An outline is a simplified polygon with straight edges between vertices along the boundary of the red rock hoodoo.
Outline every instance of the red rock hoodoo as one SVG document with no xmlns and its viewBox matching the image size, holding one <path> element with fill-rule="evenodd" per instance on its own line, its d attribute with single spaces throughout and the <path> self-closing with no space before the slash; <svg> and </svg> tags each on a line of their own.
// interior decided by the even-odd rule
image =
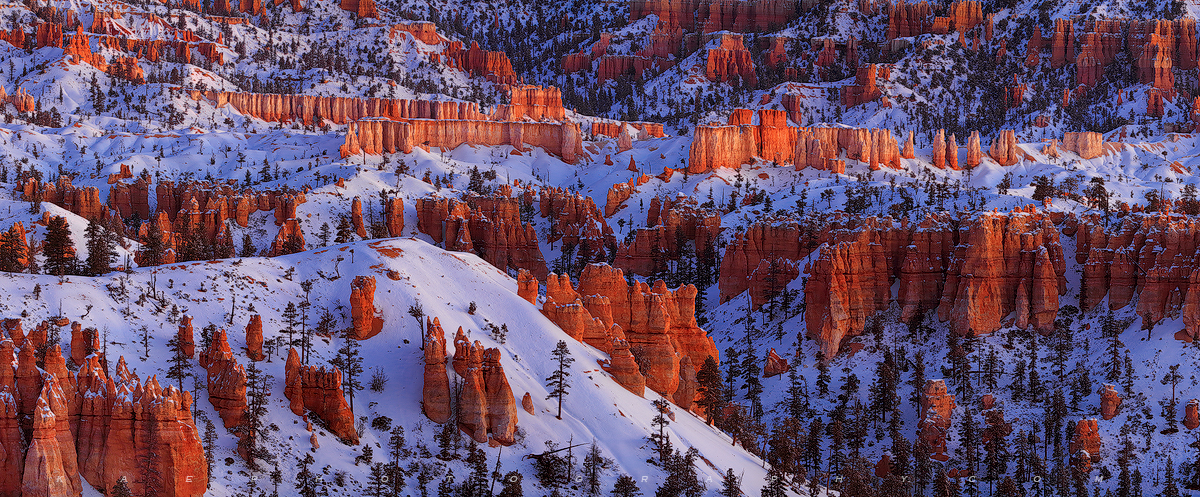
<svg viewBox="0 0 1200 497">
<path fill-rule="evenodd" d="M 359 439 L 354 424 L 354 416 L 345 399 L 342 386 L 342 372 L 336 367 L 330 368 L 302 365 L 294 349 L 290 349 L 286 365 L 285 395 L 291 403 L 292 411 L 298 415 L 304 415 L 305 410 L 324 421 L 330 432 L 351 445 L 358 445 Z"/>
<path fill-rule="evenodd" d="M 1110 420 L 1116 416 L 1118 409 L 1122 403 L 1122 398 L 1114 386 L 1110 384 L 1105 384 L 1101 393 L 1101 415 L 1104 420 Z"/>
<path fill-rule="evenodd" d="M 261 315 L 255 314 L 251 318 L 247 326 L 246 331 L 247 357 L 253 361 L 261 361 L 265 359 L 262 348 L 263 342 L 262 322 Z"/>
<path fill-rule="evenodd" d="M 930 449 L 931 457 L 944 461 L 948 459 L 946 452 L 947 433 L 951 425 L 951 413 L 957 407 L 954 397 L 947 392 L 944 380 L 927 380 L 926 384 L 920 398 L 921 414 L 918 431 L 920 439 L 926 443 Z"/>
<path fill-rule="evenodd" d="M 382 332 L 383 320 L 374 305 L 374 298 L 376 283 L 374 276 L 360 276 L 355 277 L 351 285 L 350 305 L 353 327 L 352 338 L 359 340 L 366 340 Z"/>
<path fill-rule="evenodd" d="M 443 330 L 436 316 L 431 322 L 427 317 L 426 330 L 424 341 L 424 355 L 425 361 L 423 395 L 423 410 L 427 417 L 436 423 L 442 424 L 448 421 L 451 415 L 450 400 L 450 389 L 446 366 L 446 342 Z"/>
<path fill-rule="evenodd" d="M 210 401 L 218 412 L 226 429 L 232 430 L 243 425 L 247 405 L 245 368 L 239 364 L 229 345 L 225 330 L 218 330 L 208 348 L 201 352 L 198 363 L 207 370 L 207 389 Z"/>
</svg>

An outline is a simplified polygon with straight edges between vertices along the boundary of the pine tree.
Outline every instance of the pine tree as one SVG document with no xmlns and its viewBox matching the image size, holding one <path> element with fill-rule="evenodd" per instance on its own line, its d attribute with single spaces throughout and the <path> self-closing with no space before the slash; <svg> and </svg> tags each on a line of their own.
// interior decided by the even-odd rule
<svg viewBox="0 0 1200 497">
<path fill-rule="evenodd" d="M 215 444 L 217 440 L 217 433 L 214 425 L 209 419 L 205 418 L 204 421 L 205 429 L 203 443 L 205 454 L 206 463 L 209 475 L 213 475 L 214 466 L 215 462 L 213 453 Z M 210 485 L 212 480 L 210 477 Z"/>
<path fill-rule="evenodd" d="M 610 495 L 613 497 L 638 497 L 642 495 L 641 491 L 633 477 L 626 475 L 622 475 L 616 481 Z"/>
<path fill-rule="evenodd" d="M 726 403 L 732 402 L 735 389 L 736 381 L 741 375 L 741 350 L 733 346 L 726 348 L 725 353 L 726 361 L 725 359 L 726 368 L 724 388 L 724 395 Z"/>
<path fill-rule="evenodd" d="M 158 216 L 151 216 L 145 240 L 141 248 L 140 254 L 141 258 L 141 265 L 145 267 L 157 266 L 162 262 L 166 249 Z"/>
<path fill-rule="evenodd" d="M 319 488 L 320 484 L 320 477 L 315 474 L 310 468 L 314 461 L 312 454 L 306 452 L 303 457 L 297 465 L 298 470 L 295 477 L 295 487 L 300 497 L 318 497 L 320 494 Z"/>
<path fill-rule="evenodd" d="M 244 233 L 242 239 L 242 246 L 240 251 L 238 254 L 239 257 L 254 257 L 257 253 L 257 249 L 249 233 Z"/>
<path fill-rule="evenodd" d="M 73 243 L 66 220 L 59 216 L 52 216 L 48 224 L 46 235 L 43 246 L 43 250 L 46 260 L 43 268 L 47 274 L 61 276 L 74 273 L 75 261 Z"/>
<path fill-rule="evenodd" d="M 337 356 L 330 362 L 343 371 L 343 391 L 349 398 L 349 407 L 353 413 L 355 392 L 363 389 L 361 378 L 363 371 L 363 359 L 359 351 L 361 347 L 359 341 L 350 336 L 353 328 L 348 328 L 343 335 L 343 345 L 338 351 Z M 333 315 L 329 315 L 331 320 Z"/>
<path fill-rule="evenodd" d="M 523 488 L 522 483 L 523 477 L 521 473 L 517 471 L 510 471 L 503 476 L 501 492 L 496 497 L 523 497 Z"/>
<path fill-rule="evenodd" d="M 566 368 L 575 361 L 571 356 L 565 341 L 559 340 L 556 347 L 551 353 L 552 357 L 557 364 L 557 369 L 545 380 L 550 391 L 545 400 L 556 399 L 558 406 L 557 419 L 561 419 L 563 397 L 569 394 L 570 385 L 569 381 L 570 371 Z"/>
<path fill-rule="evenodd" d="M 1164 406 L 1163 413 L 1167 420 L 1167 428 L 1161 433 L 1168 434 L 1178 432 L 1177 423 L 1176 387 L 1184 378 L 1179 372 L 1180 365 L 1176 364 L 1169 367 L 1169 372 L 1161 378 L 1161 384 L 1166 385 L 1170 384 L 1172 389 L 1172 393 L 1170 402 Z"/>
<path fill-rule="evenodd" d="M 665 429 L 670 423 L 668 416 L 671 412 L 669 404 L 665 399 L 655 399 L 652 404 L 656 411 L 656 415 L 652 420 L 652 426 L 656 427 L 657 432 L 650 434 L 650 441 L 654 444 L 659 455 L 660 464 L 665 467 L 673 450 L 669 436 L 665 433 Z"/>
<path fill-rule="evenodd" d="M 1180 497 L 1180 492 L 1175 477 L 1175 469 L 1172 458 L 1168 456 L 1164 472 L 1164 486 L 1160 497 Z"/>
<path fill-rule="evenodd" d="M 604 457 L 594 439 L 584 458 L 583 477 L 583 482 L 585 490 L 589 496 L 598 496 L 601 492 L 601 477 L 605 469 L 611 462 L 611 461 Z"/>
<path fill-rule="evenodd" d="M 761 421 L 764 411 L 761 398 L 763 391 L 763 387 L 760 380 L 761 370 L 758 364 L 757 354 L 751 344 L 741 366 L 742 378 L 742 388 L 744 391 L 744 397 L 750 404 L 750 413 L 753 419 L 757 422 Z"/>
<path fill-rule="evenodd" d="M 700 399 L 697 403 L 704 413 L 707 422 L 710 426 L 720 415 L 721 411 L 726 403 L 724 392 L 724 386 L 722 382 L 719 367 L 714 359 L 710 355 L 705 361 L 696 375 L 697 392 Z"/>
<path fill-rule="evenodd" d="M 15 228 L 11 228 L 0 235 L 0 271 L 7 272 L 19 272 L 24 270 L 21 260 L 27 257 L 25 241 L 21 239 L 21 236 Z"/>
<path fill-rule="evenodd" d="M 339 244 L 350 242 L 355 240 L 354 229 L 348 217 L 343 215 L 339 217 L 336 236 L 334 243 Z"/>
<path fill-rule="evenodd" d="M 282 314 L 285 322 L 285 329 L 282 331 L 288 335 L 287 345 L 290 347 L 296 345 L 293 336 L 299 323 L 297 309 L 295 303 L 289 301 Z"/>
<path fill-rule="evenodd" d="M 788 385 L 784 402 L 787 414 L 794 419 L 803 419 L 807 413 L 808 405 L 807 389 L 801 385 L 799 374 L 796 367 L 789 367 L 787 372 L 788 376 Z"/>
<path fill-rule="evenodd" d="M 133 493 L 128 486 L 125 478 L 121 477 L 114 485 L 111 490 L 110 497 L 133 497 Z"/>
<path fill-rule="evenodd" d="M 822 352 L 817 352 L 817 360 L 818 376 L 816 381 L 816 385 L 819 397 L 826 397 L 829 393 L 829 387 L 831 382 L 831 378 L 828 365 Z"/>
<path fill-rule="evenodd" d="M 176 379 L 180 390 L 183 391 L 183 380 L 191 375 L 189 360 L 190 358 L 185 354 L 178 336 L 177 335 L 167 342 L 172 354 L 169 362 L 170 366 L 166 375 L 168 379 Z"/>
<path fill-rule="evenodd" d="M 88 275 L 96 276 L 110 272 L 112 262 L 115 257 L 115 236 L 100 220 L 93 220 L 88 223 L 85 233 L 86 246 L 89 252 L 86 261 Z"/>
<path fill-rule="evenodd" d="M 265 421 L 267 413 L 268 397 L 270 393 L 270 385 L 273 377 L 259 370 L 255 361 L 249 361 L 246 367 L 247 403 L 243 424 L 234 429 L 239 435 L 239 448 L 244 448 L 244 453 L 248 456 L 247 464 L 252 471 L 260 470 L 257 459 L 271 460 L 273 456 L 264 442 L 269 432 Z"/>
<path fill-rule="evenodd" d="M 723 497 L 740 497 L 741 493 L 740 486 L 740 480 L 732 468 L 727 468 L 722 480 L 722 486 L 718 496 Z"/>
<path fill-rule="evenodd" d="M 824 425 L 819 417 L 814 417 L 810 423 L 804 454 L 804 458 L 808 464 L 808 474 L 816 475 L 822 460 L 822 451 L 824 432 Z"/>
</svg>

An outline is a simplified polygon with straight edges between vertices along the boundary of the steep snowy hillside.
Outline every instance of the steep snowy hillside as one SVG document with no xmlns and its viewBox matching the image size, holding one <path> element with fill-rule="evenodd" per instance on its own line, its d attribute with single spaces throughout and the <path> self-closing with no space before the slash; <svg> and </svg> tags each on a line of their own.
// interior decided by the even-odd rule
<svg viewBox="0 0 1200 497">
<path fill-rule="evenodd" d="M 197 334 L 197 351 L 205 347 L 198 331 L 210 324 L 226 330 L 237 362 L 247 366 L 245 329 L 251 315 L 262 315 L 263 340 L 282 342 L 286 303 L 312 302 L 308 314 L 332 313 L 336 331 L 350 327 L 351 281 L 358 276 L 375 277 L 375 309 L 384 321 L 384 333 L 360 343 L 364 384 L 378 370 L 388 381 L 381 391 L 363 390 L 354 395 L 354 415 L 360 430 L 360 445 L 344 445 L 324 429 L 317 428 L 311 442 L 301 418 L 289 411 L 284 388 L 286 348 L 277 348 L 257 367 L 270 377 L 268 407 L 263 423 L 271 427 L 264 443 L 270 455 L 262 471 L 247 474 L 235 451 L 236 437 L 219 430 L 214 455 L 215 469 L 209 495 L 238 495 L 252 477 L 266 480 L 275 463 L 284 471 L 281 492 L 291 493 L 296 464 L 311 448 L 330 494 L 362 495 L 371 473 L 369 464 L 353 464 L 368 445 L 374 448 L 375 461 L 388 460 L 389 431 L 377 425 L 379 419 L 391 419 L 392 426 L 403 427 L 410 455 L 401 459 L 404 468 L 430 466 L 435 483 L 451 470 L 460 481 L 470 473 L 465 448 L 455 449 L 459 456 L 444 462 L 426 455 L 438 452 L 438 428 L 421 413 L 422 330 L 406 310 L 418 303 L 450 333 L 462 326 L 471 340 L 499 349 L 503 374 L 518 398 L 530 393 L 533 413 L 518 408 L 517 445 L 507 448 L 483 448 L 488 465 L 532 475 L 524 455 L 571 443 L 586 444 L 573 450 L 579 459 L 593 441 L 607 460 L 601 478 L 606 489 L 621 474 L 637 476 L 644 491 L 649 492 L 663 479 L 662 471 L 645 461 L 655 456 L 649 448 L 654 395 L 639 398 L 618 385 L 597 364 L 606 356 L 571 339 L 517 295 L 514 281 L 473 255 L 446 252 L 414 239 L 398 239 L 338 245 L 307 253 L 272 259 L 253 258 L 174 264 L 97 278 L 34 276 L 7 279 L 6 292 L 13 297 L 0 304 L 0 311 L 29 323 L 59 317 L 100 329 L 111 362 L 123 356 L 131 372 L 144 378 L 154 375 L 166 386 L 170 355 L 159 353 L 175 335 L 181 315 L 189 316 Z M 693 415 L 678 412 L 665 430 L 676 447 L 700 447 L 705 462 L 696 466 L 701 478 L 719 482 L 726 468 L 736 468 L 749 486 L 760 485 L 766 474 L 759 460 L 729 446 L 730 440 Z M 544 359 L 559 340 L 565 341 L 575 362 L 569 368 L 571 386 L 559 421 L 543 380 L 555 366 Z M 318 336 L 308 363 L 325 366 L 343 345 L 341 339 Z M 202 392 L 197 394 L 197 415 L 218 422 L 219 417 Z M 203 385 L 205 372 L 192 362 L 186 371 Z M 504 339 L 488 334 L 489 324 L 510 330 Z M 527 492 L 536 493 L 533 477 L 525 476 Z M 416 492 L 415 472 L 409 478 L 409 493 Z M 301 288 L 304 281 L 314 282 L 309 293 Z"/>
</svg>

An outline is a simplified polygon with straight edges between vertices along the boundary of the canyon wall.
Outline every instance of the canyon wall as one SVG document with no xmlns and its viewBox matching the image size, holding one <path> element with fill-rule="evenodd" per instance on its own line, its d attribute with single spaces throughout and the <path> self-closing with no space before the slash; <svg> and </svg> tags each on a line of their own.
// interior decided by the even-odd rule
<svg viewBox="0 0 1200 497">
<path fill-rule="evenodd" d="M 99 352 L 87 355 L 77 373 L 68 370 L 60 346 L 48 347 L 43 371 L 36 368 L 34 349 L 44 342 L 44 325 L 24 337 L 19 321 L 6 324 L 0 347 L 0 379 L 0 441 L 6 449 L 0 457 L 0 481 L 4 482 L 1 495 L 80 495 L 84 482 L 98 489 L 110 489 L 121 477 L 126 477 L 133 492 L 144 492 L 140 476 L 147 468 L 161 476 L 158 495 L 173 497 L 199 497 L 205 493 L 208 477 L 204 454 L 191 412 L 192 396 L 171 386 L 162 389 L 154 376 L 143 383 L 130 371 L 121 357 L 111 378 L 105 372 Z M 22 429 L 32 436 L 27 447 L 22 441 Z M 153 468 L 140 467 L 148 459 Z"/>
<path fill-rule="evenodd" d="M 518 198 L 498 194 L 491 196 L 470 196 L 463 200 L 434 196 L 417 199 L 415 206 L 417 213 L 419 231 L 432 237 L 435 243 L 442 243 L 447 250 L 474 252 L 499 269 L 521 269 L 529 271 L 538 278 L 544 278 L 549 271 L 539 245 L 536 231 L 531 223 L 523 223 L 520 216 Z"/>
<path fill-rule="evenodd" d="M 400 152 L 409 153 L 417 146 L 426 149 L 434 147 L 450 150 L 465 144 L 488 146 L 508 145 L 520 150 L 525 150 L 527 145 L 541 148 L 569 163 L 574 164 L 579 156 L 583 154 L 580 126 L 576 123 L 534 122 L 504 122 L 492 121 L 413 119 L 401 121 L 370 119 L 350 124 L 345 141 L 340 150 L 343 157 L 361 153 L 371 155 Z"/>
</svg>

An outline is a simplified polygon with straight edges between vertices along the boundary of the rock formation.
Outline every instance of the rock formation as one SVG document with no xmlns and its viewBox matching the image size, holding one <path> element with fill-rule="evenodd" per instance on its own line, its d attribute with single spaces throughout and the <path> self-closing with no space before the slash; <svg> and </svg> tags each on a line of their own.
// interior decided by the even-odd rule
<svg viewBox="0 0 1200 497">
<path fill-rule="evenodd" d="M 1105 384 L 1101 393 L 1101 415 L 1104 420 L 1110 420 L 1116 416 L 1118 409 L 1122 403 L 1122 398 L 1114 386 L 1110 384 Z"/>
<path fill-rule="evenodd" d="M 643 396 L 646 384 L 645 379 L 639 370 L 639 366 L 629 348 L 629 344 L 619 326 L 615 324 L 612 330 L 611 358 L 609 366 L 605 370 L 612 375 L 615 381 L 623 387 L 638 396 Z"/>
<path fill-rule="evenodd" d="M 999 164 L 1003 166 L 1010 166 L 1016 163 L 1020 157 L 1020 151 L 1018 150 L 1015 138 L 1015 132 L 1012 130 L 999 130 L 998 136 L 994 137 L 990 148 L 989 149 L 988 155 Z"/>
<path fill-rule="evenodd" d="M 427 150 L 432 147 L 451 150 L 465 144 L 488 146 L 510 145 L 517 149 L 524 149 L 526 145 L 538 147 L 562 158 L 565 162 L 573 164 L 582 153 L 580 125 L 571 122 L 481 121 L 414 119 L 399 121 L 376 119 L 364 119 L 352 123 L 348 128 L 346 139 L 340 150 L 342 158 L 362 153 L 372 155 L 397 152 L 410 153 L 417 146 Z"/>
<path fill-rule="evenodd" d="M 951 322 L 951 329 L 962 335 L 989 333 L 999 328 L 1003 317 L 1016 310 L 1018 324 L 1045 332 L 1052 331 L 1058 308 L 1058 295 L 1064 287 L 1065 263 L 1057 229 L 1047 215 L 1022 211 L 1009 214 L 986 214 L 970 216 L 953 223 L 949 214 L 930 216 L 917 225 L 873 218 L 826 217 L 824 226 L 809 228 L 772 221 L 772 230 L 786 229 L 790 232 L 763 238 L 776 246 L 772 251 L 746 250 L 739 239 L 731 243 L 722 262 L 722 300 L 747 288 L 733 285 L 743 252 L 750 256 L 747 262 L 760 262 L 782 252 L 788 260 L 800 260 L 812 249 L 801 250 L 801 232 L 815 230 L 806 246 L 820 249 L 808 269 L 806 319 L 809 335 L 821 343 L 822 351 L 830 358 L 839 351 L 841 342 L 860 333 L 867 319 L 891 303 L 891 286 L 899 279 L 898 301 L 902 319 L 910 319 L 921 311 L 936 311 L 939 319 Z"/>
<path fill-rule="evenodd" d="M 951 413 L 957 407 L 954 397 L 947 392 L 944 380 L 927 380 L 926 384 L 920 398 L 921 416 L 918 431 L 919 436 L 930 448 L 931 457 L 943 461 L 947 460 L 946 449 L 947 434 L 951 424 Z"/>
<path fill-rule="evenodd" d="M 518 292 L 519 296 L 532 304 L 535 304 L 538 296 L 538 282 L 528 270 L 523 269 L 519 269 L 517 278 Z"/>
<path fill-rule="evenodd" d="M 374 298 L 376 283 L 374 276 L 360 276 L 355 277 L 351 285 L 350 305 L 353 327 L 352 338 L 359 340 L 366 340 L 382 332 L 383 320 L 374 305 Z"/>
<path fill-rule="evenodd" d="M 1193 430 L 1200 426 L 1200 400 L 1196 399 L 1191 399 L 1186 403 L 1183 424 L 1188 430 Z"/>
<path fill-rule="evenodd" d="M 648 275 L 660 272 L 668 261 L 677 260 L 684 255 L 683 247 L 679 246 L 680 241 L 694 241 L 694 253 L 703 258 L 714 241 L 718 239 L 720 230 L 720 212 L 714 209 L 700 208 L 695 200 L 689 197 L 679 196 L 673 199 L 652 198 L 647 215 L 647 227 L 636 229 L 632 243 L 618 242 L 616 255 L 613 264 L 617 267 L 635 274 Z"/>
<path fill-rule="evenodd" d="M 877 70 L 875 64 L 869 64 L 865 66 L 857 68 L 856 77 L 854 85 L 842 87 L 841 92 L 841 103 L 848 108 L 879 99 L 881 92 L 876 83 L 876 76 Z"/>
<path fill-rule="evenodd" d="M 342 385 L 342 372 L 336 367 L 330 368 L 302 365 L 294 349 L 290 349 L 286 366 L 285 395 L 290 402 L 293 412 L 302 416 L 306 410 L 324 421 L 330 432 L 351 445 L 358 445 L 359 439 L 354 424 L 354 417 L 344 397 Z"/>
<path fill-rule="evenodd" d="M 525 411 L 531 415 L 535 415 L 535 409 L 530 393 L 526 392 L 522 399 L 521 403 L 522 407 Z"/>
<path fill-rule="evenodd" d="M 352 202 L 351 213 L 351 221 L 356 233 L 361 239 L 366 239 L 367 235 L 363 220 L 362 202 L 359 197 L 355 197 Z"/>
<path fill-rule="evenodd" d="M 448 421 L 451 415 L 449 381 L 446 369 L 446 345 L 444 332 L 436 316 L 431 322 L 427 317 L 426 330 L 424 341 L 424 355 L 425 361 L 423 395 L 423 410 L 426 416 L 435 423 L 442 424 Z"/>
<path fill-rule="evenodd" d="M 246 328 L 246 333 L 247 355 L 250 360 L 255 361 L 261 361 L 265 359 L 262 348 L 263 342 L 262 322 L 261 315 L 255 314 L 251 318 Z"/>
<path fill-rule="evenodd" d="M 15 381 L 15 370 L 13 364 L 15 359 L 13 342 L 6 338 L 0 338 L 0 448 L 21 447 L 24 442 L 18 420 L 19 416 L 17 400 L 19 394 Z M 25 454 L 20 450 L 0 450 L 0 497 L 21 497 L 21 485 L 25 463 Z"/>
<path fill-rule="evenodd" d="M 974 130 L 969 137 L 967 145 L 966 166 L 968 168 L 972 168 L 976 167 L 980 164 L 982 157 L 979 132 Z"/>
<path fill-rule="evenodd" d="M 763 371 L 763 377 L 768 378 L 772 377 L 789 372 L 789 365 L 787 360 L 778 356 L 774 348 L 771 348 L 768 353 Z"/>
<path fill-rule="evenodd" d="M 50 406 L 49 398 L 57 387 L 50 376 L 49 381 L 56 388 L 44 388 L 36 402 L 33 417 L 32 439 L 26 452 L 22 484 L 22 495 L 34 497 L 64 497 L 81 495 L 74 487 L 78 485 L 78 475 L 73 475 L 77 483 L 73 485 L 64 467 L 64 456 L 57 439 L 58 435 L 56 417 Z M 57 393 L 61 396 L 61 388 Z"/>
<path fill-rule="evenodd" d="M 536 231 L 531 223 L 522 223 L 516 198 L 500 194 L 488 197 L 472 196 L 463 201 L 436 196 L 429 196 L 416 200 L 418 231 L 427 234 L 437 243 L 443 243 L 446 249 L 461 251 L 478 251 L 486 261 L 499 268 L 527 269 L 536 277 L 542 278 L 549 273 L 538 242 Z M 567 228 L 569 223 L 560 223 L 560 227 Z"/>
<path fill-rule="evenodd" d="M 375 0 L 342 0 L 340 6 L 344 10 L 356 13 L 361 18 L 377 18 L 378 14 L 376 8 Z"/>
<path fill-rule="evenodd" d="M 403 197 L 392 197 L 387 200 L 384 216 L 389 236 L 394 237 L 401 237 L 404 233 L 404 210 Z"/>
<path fill-rule="evenodd" d="M 1091 159 L 1100 156 L 1104 152 L 1103 143 L 1103 136 L 1097 132 L 1067 132 L 1062 142 L 1062 148 L 1076 153 L 1083 159 Z"/>
<path fill-rule="evenodd" d="M 466 102 L 340 97 L 293 94 L 270 94 L 215 92 L 192 92 L 192 99 L 207 98 L 218 107 L 229 105 L 244 115 L 271 122 L 300 122 L 306 125 L 321 124 L 314 121 L 318 117 L 338 125 L 373 117 L 395 120 L 422 119 L 457 120 L 484 120 L 488 117 L 481 113 L 477 103 Z"/>
<path fill-rule="evenodd" d="M 239 364 L 228 343 L 226 332 L 222 329 L 213 335 L 211 345 L 200 354 L 199 363 L 207 372 L 207 390 L 210 401 L 220 416 L 226 429 L 233 430 L 245 424 L 245 412 L 247 408 L 246 385 L 246 375 L 245 368 Z"/>
<path fill-rule="evenodd" d="M 469 346 L 465 352 L 456 346 L 456 356 L 463 355 L 463 366 L 459 374 L 464 380 L 456 403 L 458 407 L 457 423 L 460 430 L 479 443 L 486 443 L 488 439 L 487 428 L 488 406 L 481 369 L 482 347 L 477 340 L 473 345 Z"/>
<path fill-rule="evenodd" d="M 1110 310 L 1125 308 L 1137 296 L 1136 315 L 1142 317 L 1145 328 L 1170 315 L 1183 314 L 1183 337 L 1194 336 L 1196 310 L 1193 304 L 1196 300 L 1191 282 L 1196 264 L 1196 250 L 1200 243 L 1200 226 L 1191 218 L 1169 217 L 1160 213 L 1152 214 L 1128 214 L 1118 223 L 1111 223 L 1106 227 L 1102 216 L 1090 215 L 1080 219 L 1076 239 L 1076 262 L 1083 264 L 1081 283 L 1082 290 L 1081 309 L 1093 309 L 1108 294 Z"/>
<path fill-rule="evenodd" d="M 483 351 L 482 373 L 487 404 L 487 419 L 488 431 L 492 440 L 506 447 L 514 442 L 513 436 L 515 432 L 517 423 L 517 414 L 516 401 L 500 361 L 500 351 L 494 347 Z"/>
<path fill-rule="evenodd" d="M 750 52 L 745 48 L 741 35 L 735 34 L 722 34 L 716 47 L 708 50 L 706 70 L 706 77 L 713 82 L 740 82 L 751 88 L 757 87 L 758 82 Z"/>
<path fill-rule="evenodd" d="M 725 125 L 715 124 L 696 126 L 689 153 L 688 173 L 698 174 L 715 169 L 732 168 L 751 163 L 757 158 L 781 164 L 794 164 L 798 170 L 807 167 L 827 169 L 826 161 L 836 159 L 840 151 L 846 151 L 846 158 L 896 168 L 900 168 L 898 143 L 888 130 L 873 130 L 858 128 L 794 127 L 787 126 L 788 116 L 785 111 L 762 109 L 757 111 L 759 124 L 753 124 L 754 113 L 745 109 L 735 109 Z"/>
<path fill-rule="evenodd" d="M 672 397 L 673 402 L 681 408 L 686 411 L 691 409 L 696 397 L 698 385 L 695 378 L 696 372 L 689 357 L 685 356 L 680 360 L 679 374 L 680 373 L 678 386 Z"/>
<path fill-rule="evenodd" d="M 1093 463 L 1099 462 L 1101 458 L 1100 454 L 1101 440 L 1098 431 L 1098 422 L 1095 418 L 1091 419 L 1080 420 L 1076 423 L 1074 432 L 1070 439 L 1069 452 L 1077 471 L 1084 473 L 1090 472 Z"/>
</svg>

